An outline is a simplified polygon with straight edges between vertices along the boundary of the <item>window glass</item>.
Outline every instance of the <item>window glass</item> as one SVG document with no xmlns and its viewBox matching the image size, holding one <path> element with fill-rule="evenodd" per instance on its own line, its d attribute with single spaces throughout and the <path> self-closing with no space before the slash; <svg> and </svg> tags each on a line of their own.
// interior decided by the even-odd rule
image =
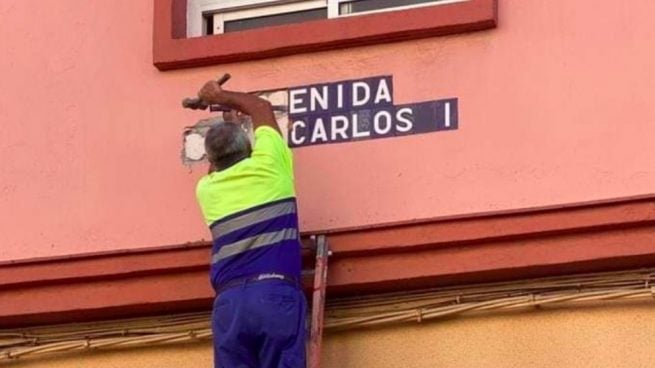
<svg viewBox="0 0 655 368">
<path fill-rule="evenodd" d="M 379 10 L 407 6 L 430 3 L 438 3 L 440 0 L 352 0 L 354 1 L 341 2 L 339 12 L 341 14 L 349 14 Z"/>
<path fill-rule="evenodd" d="M 323 19 L 327 19 L 327 8 L 315 9 L 310 10 L 279 14 L 243 19 L 228 21 L 224 22 L 224 32 L 231 32 L 244 30 L 263 27 L 281 25 L 285 24 L 298 23 L 311 20 Z"/>
</svg>

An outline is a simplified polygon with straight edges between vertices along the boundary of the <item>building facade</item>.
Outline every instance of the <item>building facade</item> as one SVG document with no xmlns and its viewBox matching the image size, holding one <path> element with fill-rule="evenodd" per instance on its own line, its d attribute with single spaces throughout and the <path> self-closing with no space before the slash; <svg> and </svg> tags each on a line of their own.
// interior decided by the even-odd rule
<svg viewBox="0 0 655 368">
<path fill-rule="evenodd" d="M 7 337 L 0 349 L 0 362 L 28 367 L 121 366 L 211 366 L 211 346 L 206 337 L 165 344 L 142 344 L 127 348 L 28 354 L 14 360 L 10 352 L 26 344 L 10 341 L 23 331 L 54 323 L 74 330 L 75 323 L 208 312 L 213 296 L 207 277 L 210 237 L 195 202 L 194 184 L 206 171 L 206 165 L 188 161 L 185 131 L 211 113 L 181 109 L 180 99 L 194 95 L 203 82 L 229 72 L 228 90 L 280 92 L 289 143 L 293 146 L 302 231 L 306 237 L 326 233 L 332 252 L 328 275 L 328 319 L 322 357 L 324 366 L 455 367 L 504 366 L 628 367 L 649 366 L 653 309 L 649 267 L 655 266 L 655 109 L 649 92 L 655 87 L 652 1 L 602 2 L 587 0 L 479 0 L 416 2 L 394 7 L 382 1 L 227 2 L 166 0 L 108 1 L 3 0 L 0 4 L 0 115 L 2 172 L 0 182 L 0 329 Z M 387 300 L 391 309 L 415 310 L 417 315 L 374 326 L 337 327 L 358 311 L 370 317 L 389 312 L 380 300 Z M 473 314 L 454 313 L 445 298 L 457 303 L 476 302 Z M 578 303 L 542 305 L 556 286 L 561 299 L 577 299 Z M 493 308 L 485 309 L 481 289 L 494 291 Z M 512 309 L 513 292 L 533 299 Z M 439 300 L 434 314 L 416 299 Z M 584 286 L 585 298 L 572 298 L 576 283 Z M 590 278 L 590 274 L 603 273 L 602 289 Z M 301 21 L 288 21 L 288 14 L 303 14 Z M 355 301 L 354 296 L 373 304 L 369 309 Z"/>
</svg>

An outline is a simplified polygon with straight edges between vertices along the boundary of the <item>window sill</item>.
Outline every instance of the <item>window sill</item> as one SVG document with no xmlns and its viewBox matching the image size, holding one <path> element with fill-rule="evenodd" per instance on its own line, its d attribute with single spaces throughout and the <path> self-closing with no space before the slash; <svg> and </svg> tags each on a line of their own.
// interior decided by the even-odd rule
<svg viewBox="0 0 655 368">
<path fill-rule="evenodd" d="M 392 17 L 388 12 L 335 19 L 322 20 L 195 38 L 186 38 L 186 0 L 155 0 L 154 5 L 153 63 L 160 70 L 168 70 L 275 57 L 380 43 L 454 34 L 495 28 L 497 21 L 497 0 L 475 0 L 431 7 L 405 10 L 394 12 Z"/>
</svg>

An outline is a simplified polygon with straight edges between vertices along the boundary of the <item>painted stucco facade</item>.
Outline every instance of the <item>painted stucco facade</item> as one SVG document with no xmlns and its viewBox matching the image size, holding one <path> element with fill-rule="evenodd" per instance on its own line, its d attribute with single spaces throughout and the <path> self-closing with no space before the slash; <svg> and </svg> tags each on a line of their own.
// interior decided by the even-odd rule
<svg viewBox="0 0 655 368">
<path fill-rule="evenodd" d="M 650 92 L 655 88 L 654 2 L 645 0 L 618 2 L 583 0 L 498 0 L 498 27 L 484 31 L 205 67 L 160 71 L 153 66 L 153 0 L 1 0 L 0 5 L 0 152 L 3 162 L 0 178 L 0 276 L 0 304 L 0 321 L 69 321 L 87 312 L 84 318 L 129 317 L 132 310 L 142 313 L 207 309 L 213 295 L 206 281 L 206 248 L 183 245 L 210 239 L 193 196 L 196 182 L 206 171 L 204 165 L 184 166 L 180 157 L 183 130 L 209 114 L 181 109 L 180 99 L 194 94 L 202 83 L 227 71 L 234 76 L 227 86 L 238 91 L 268 90 L 384 75 L 393 76 L 394 104 L 451 98 L 458 98 L 459 127 L 452 131 L 294 149 L 302 231 L 330 233 L 335 252 L 328 279 L 329 286 L 363 294 L 371 286 L 413 287 L 488 281 L 489 274 L 500 279 L 534 277 L 544 270 L 557 274 L 655 265 L 655 150 L 655 109 Z M 651 361 L 653 303 L 624 303 L 486 315 L 326 335 L 323 354 L 325 367 L 495 367 L 647 367 Z M 198 343 L 27 359 L 15 364 L 22 367 L 121 366 L 211 366 L 211 345 Z M 494 218 L 475 217 L 486 212 L 512 211 L 644 195 L 648 198 L 617 204 L 559 209 L 557 213 L 535 211 Z M 437 218 L 467 218 L 405 228 L 390 227 L 364 234 L 339 231 Z M 77 256 L 115 250 L 107 259 Z M 11 261 L 55 257 L 45 262 L 24 262 L 13 268 Z M 139 252 L 166 246 L 178 246 L 170 251 Z"/>
<path fill-rule="evenodd" d="M 655 187 L 655 155 L 652 150 L 652 137 L 655 132 L 655 109 L 649 94 L 655 84 L 655 74 L 649 72 L 655 53 L 648 47 L 655 38 L 652 17 L 655 4 L 645 0 L 625 2 L 513 0 L 499 1 L 499 27 L 490 31 L 216 66 L 161 72 L 152 66 L 152 1 L 102 1 L 90 3 L 47 0 L 5 0 L 0 5 L 0 31 L 2 35 L 0 114 L 2 137 L 0 152 L 4 164 L 0 188 L 0 231 L 4 236 L 0 261 L 187 243 L 209 238 L 194 200 L 194 184 L 206 169 L 202 166 L 186 167 L 180 163 L 181 131 L 207 114 L 181 110 L 180 98 L 193 94 L 202 82 L 228 70 L 234 76 L 228 87 L 239 90 L 262 90 L 378 75 L 393 75 L 395 103 L 454 97 L 460 98 L 458 131 L 304 148 L 295 150 L 298 190 L 304 231 L 357 227 L 435 217 L 566 203 L 651 193 Z"/>
</svg>

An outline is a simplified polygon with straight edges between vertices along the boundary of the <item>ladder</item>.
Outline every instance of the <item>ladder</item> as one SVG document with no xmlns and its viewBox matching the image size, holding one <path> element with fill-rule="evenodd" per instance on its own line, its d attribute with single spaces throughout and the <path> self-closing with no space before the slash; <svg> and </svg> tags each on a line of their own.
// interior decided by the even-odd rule
<svg viewBox="0 0 655 368">
<path fill-rule="evenodd" d="M 319 368 L 321 351 L 326 289 L 327 282 L 328 259 L 330 252 L 326 235 L 312 236 L 313 249 L 315 247 L 315 263 L 312 293 L 311 318 L 310 321 L 310 334 L 308 344 L 308 355 L 307 353 L 308 368 Z"/>
</svg>

